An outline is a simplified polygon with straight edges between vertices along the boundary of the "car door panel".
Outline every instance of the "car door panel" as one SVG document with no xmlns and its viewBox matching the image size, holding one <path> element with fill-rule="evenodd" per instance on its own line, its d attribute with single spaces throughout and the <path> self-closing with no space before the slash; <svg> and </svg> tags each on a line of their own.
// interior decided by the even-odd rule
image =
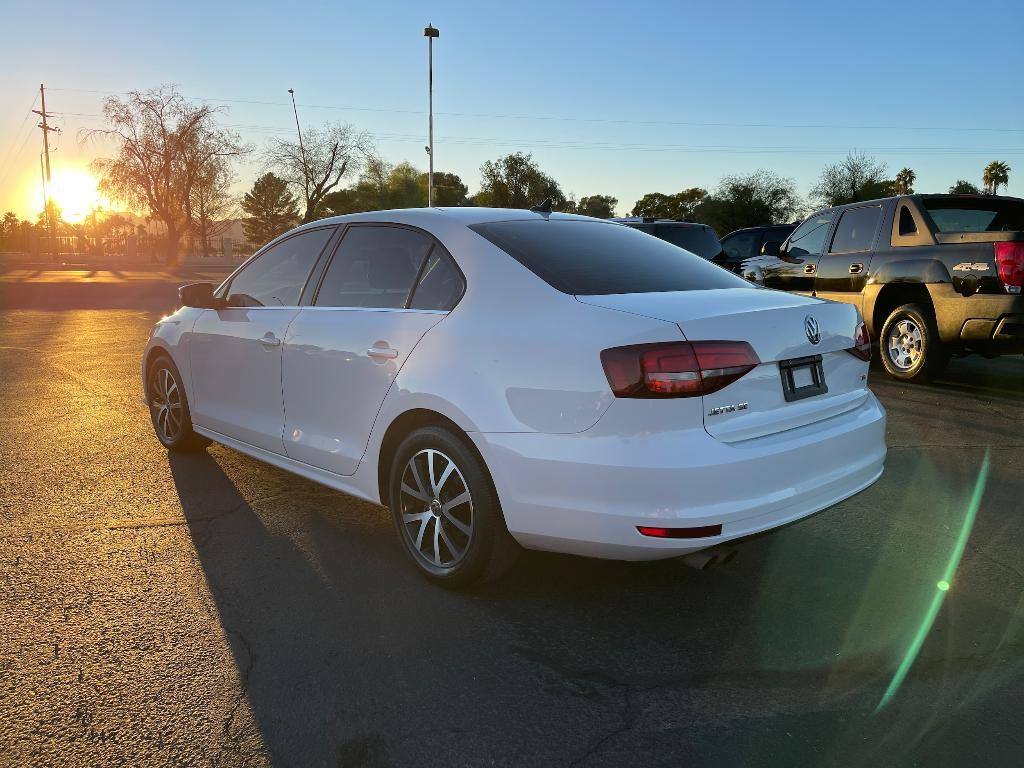
<svg viewBox="0 0 1024 768">
<path fill-rule="evenodd" d="M 239 307 L 204 311 L 195 324 L 189 346 L 193 391 L 190 411 L 195 424 L 276 453 L 282 453 L 283 404 L 281 382 L 282 343 L 289 325 L 299 312 L 298 308 Z"/>
<path fill-rule="evenodd" d="M 336 231 L 333 225 L 298 231 L 270 244 L 233 275 L 223 290 L 224 308 L 205 310 L 194 325 L 189 351 L 193 392 L 191 406 L 192 417 L 197 425 L 278 454 L 283 453 L 284 405 L 281 384 L 282 345 L 289 325 L 299 312 L 300 297 L 311 273 Z"/>
<path fill-rule="evenodd" d="M 862 310 L 862 293 L 868 277 L 873 247 L 884 219 L 882 206 L 876 205 L 864 205 L 843 210 L 835 225 L 828 250 L 819 263 L 815 283 L 815 294 L 821 298 L 853 304 Z"/>
<path fill-rule="evenodd" d="M 765 262 L 761 267 L 764 285 L 771 288 L 808 294 L 814 291 L 816 271 L 827 236 L 833 224 L 833 216 L 831 211 L 825 211 L 813 215 L 806 220 L 790 235 L 778 257 Z"/>
<path fill-rule="evenodd" d="M 287 455 L 296 460 L 342 475 L 353 475 L 365 450 L 374 421 L 389 388 L 411 352 L 424 334 L 444 317 L 444 312 L 350 308 L 308 307 L 302 310 L 289 329 L 283 350 L 284 390 L 286 394 L 284 444 Z"/>
</svg>

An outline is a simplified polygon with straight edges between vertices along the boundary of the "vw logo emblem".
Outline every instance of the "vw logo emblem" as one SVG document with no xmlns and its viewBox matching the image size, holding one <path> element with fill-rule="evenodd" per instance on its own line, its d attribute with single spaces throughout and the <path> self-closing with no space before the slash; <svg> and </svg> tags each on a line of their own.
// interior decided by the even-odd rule
<svg viewBox="0 0 1024 768">
<path fill-rule="evenodd" d="M 807 315 L 804 322 L 806 335 L 811 344 L 818 344 L 821 339 L 819 324 L 813 316 Z"/>
</svg>

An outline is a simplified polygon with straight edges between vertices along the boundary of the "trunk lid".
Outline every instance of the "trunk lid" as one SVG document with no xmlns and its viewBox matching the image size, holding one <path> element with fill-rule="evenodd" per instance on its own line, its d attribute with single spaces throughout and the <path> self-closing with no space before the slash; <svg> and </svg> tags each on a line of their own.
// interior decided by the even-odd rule
<svg viewBox="0 0 1024 768">
<path fill-rule="evenodd" d="M 804 426 L 854 409 L 866 400 L 866 363 L 845 352 L 854 346 L 858 314 L 854 306 L 751 286 L 727 289 L 576 297 L 582 302 L 677 323 L 687 340 L 748 341 L 756 352 L 761 363 L 747 375 L 719 391 L 703 397 L 704 425 L 709 434 L 726 442 L 738 442 Z M 787 402 L 780 362 L 820 356 L 826 392 Z M 809 318 L 819 337 L 817 343 L 811 341 L 808 331 Z M 802 380 L 811 374 L 806 368 L 798 375 Z"/>
</svg>

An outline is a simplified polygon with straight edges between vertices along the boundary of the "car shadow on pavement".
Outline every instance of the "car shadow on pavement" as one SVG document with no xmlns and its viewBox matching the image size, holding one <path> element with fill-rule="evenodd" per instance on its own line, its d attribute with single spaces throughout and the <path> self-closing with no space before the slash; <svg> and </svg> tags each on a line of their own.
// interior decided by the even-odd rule
<svg viewBox="0 0 1024 768">
<path fill-rule="evenodd" d="M 978 599 L 943 612 L 932 631 L 940 646 L 915 668 L 923 709 L 891 710 L 884 722 L 872 714 L 935 589 L 915 582 L 912 574 L 934 553 L 905 547 L 905 532 L 893 526 L 885 509 L 857 508 L 877 540 L 849 542 L 833 535 L 827 514 L 743 546 L 738 561 L 718 570 L 695 572 L 674 561 L 631 565 L 528 552 L 504 581 L 466 592 L 449 592 L 428 584 L 404 561 L 387 512 L 216 447 L 208 452 L 168 457 L 177 492 L 238 673 L 244 706 L 223 715 L 225 744 L 261 746 L 271 764 L 390 765 L 744 764 L 748 765 L 847 764 L 849 755 L 895 764 L 945 749 L 950 738 L 974 740 L 976 729 L 945 730 L 947 742 L 927 741 L 938 724 L 966 711 L 957 702 L 986 703 L 1020 667 L 1020 634 L 1009 633 L 1013 619 Z M 979 625 L 984 639 L 1002 634 L 1006 666 L 993 673 L 987 658 L 977 656 Z M 932 712 L 937 700 L 946 701 L 948 716 Z M 259 489 L 248 488 L 254 474 L 260 477 Z"/>
</svg>

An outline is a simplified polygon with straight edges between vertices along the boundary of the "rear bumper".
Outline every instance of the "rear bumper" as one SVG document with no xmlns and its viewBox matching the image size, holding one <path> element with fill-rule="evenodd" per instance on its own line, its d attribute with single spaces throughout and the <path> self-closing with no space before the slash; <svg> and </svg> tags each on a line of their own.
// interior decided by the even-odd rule
<svg viewBox="0 0 1024 768">
<path fill-rule="evenodd" d="M 960 342 L 965 346 L 998 354 L 1024 351 L 1024 295 L 996 294 L 981 294 L 965 297 L 955 292 L 949 284 L 929 286 L 935 310 L 941 338 L 948 343 Z"/>
<path fill-rule="evenodd" d="M 885 412 L 870 392 L 861 407 L 817 423 L 766 437 L 728 444 L 711 437 L 702 427 L 628 436 L 591 431 L 570 435 L 473 433 L 473 438 L 491 470 L 510 532 L 524 547 L 613 559 L 642 560 L 669 558 L 781 526 L 827 508 L 871 485 L 882 473 L 885 457 Z M 636 526 L 695 527 L 721 524 L 722 535 L 697 539 L 658 539 L 640 535 Z"/>
</svg>

